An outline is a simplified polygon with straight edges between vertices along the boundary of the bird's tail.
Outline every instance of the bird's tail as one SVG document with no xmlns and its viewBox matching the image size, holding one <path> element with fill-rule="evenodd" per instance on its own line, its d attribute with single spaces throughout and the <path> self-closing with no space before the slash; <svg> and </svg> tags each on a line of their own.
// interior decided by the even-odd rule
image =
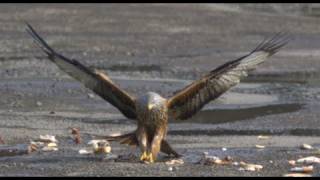
<svg viewBox="0 0 320 180">
<path fill-rule="evenodd" d="M 138 140 L 136 136 L 136 132 L 135 131 L 130 133 L 124 134 L 123 134 L 115 136 L 103 136 L 103 138 L 109 141 L 117 141 L 121 143 L 119 144 L 126 144 L 132 146 L 138 146 Z"/>
</svg>

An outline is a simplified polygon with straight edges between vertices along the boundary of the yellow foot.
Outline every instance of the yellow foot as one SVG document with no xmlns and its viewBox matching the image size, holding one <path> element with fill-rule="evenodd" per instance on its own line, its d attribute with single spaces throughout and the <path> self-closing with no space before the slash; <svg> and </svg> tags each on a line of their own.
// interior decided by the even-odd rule
<svg viewBox="0 0 320 180">
<path fill-rule="evenodd" d="M 148 157 L 148 159 L 150 163 L 154 163 L 154 161 L 152 153 L 150 153 Z"/>
<path fill-rule="evenodd" d="M 140 160 L 146 163 L 154 163 L 154 159 L 152 153 L 150 153 L 148 154 L 147 152 L 143 152 L 143 153 L 140 158 Z"/>
<path fill-rule="evenodd" d="M 147 152 L 143 152 L 143 153 L 140 158 L 141 161 L 146 161 L 144 160 L 148 159 L 148 155 Z"/>
</svg>

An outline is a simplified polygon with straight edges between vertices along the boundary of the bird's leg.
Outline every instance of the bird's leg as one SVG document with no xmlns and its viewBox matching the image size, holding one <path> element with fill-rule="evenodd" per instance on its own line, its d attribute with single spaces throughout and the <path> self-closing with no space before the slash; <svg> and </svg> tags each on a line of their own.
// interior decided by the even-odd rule
<svg viewBox="0 0 320 180">
<path fill-rule="evenodd" d="M 161 146 L 160 151 L 164 153 L 169 155 L 171 154 L 175 156 L 177 158 L 183 156 L 179 154 L 174 150 L 173 149 L 168 142 L 164 139 L 163 139 L 161 143 Z"/>
<path fill-rule="evenodd" d="M 138 129 L 137 132 L 138 140 L 140 149 L 142 154 L 141 153 L 140 159 L 141 161 L 145 161 L 148 160 L 147 147 L 147 135 L 144 129 L 145 128 L 140 128 L 142 129 Z"/>
<path fill-rule="evenodd" d="M 156 130 L 156 131 L 151 144 L 151 153 L 149 154 L 150 162 L 154 162 L 157 158 L 157 156 L 160 150 L 162 140 L 164 136 L 164 133 L 162 129 L 160 129 Z"/>
</svg>

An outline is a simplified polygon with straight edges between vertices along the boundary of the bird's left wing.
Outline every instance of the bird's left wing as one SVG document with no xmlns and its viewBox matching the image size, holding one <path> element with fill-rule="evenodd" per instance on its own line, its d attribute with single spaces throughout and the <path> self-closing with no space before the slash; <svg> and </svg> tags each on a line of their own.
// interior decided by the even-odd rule
<svg viewBox="0 0 320 180">
<path fill-rule="evenodd" d="M 130 95 L 123 90 L 118 87 L 107 75 L 101 72 L 94 70 L 89 69 L 76 60 L 74 59 L 70 59 L 58 53 L 51 48 L 37 33 L 32 27 L 31 25 L 27 23 L 27 31 L 33 38 L 37 44 L 47 55 L 50 60 L 55 63 L 58 67 L 71 76 L 84 84 L 85 86 L 93 91 L 101 97 L 120 110 L 127 118 L 132 119 L 136 119 L 135 102 L 135 98 Z"/>
<path fill-rule="evenodd" d="M 239 83 L 241 78 L 247 75 L 248 71 L 255 69 L 257 65 L 263 62 L 270 56 L 274 54 L 289 41 L 289 37 L 285 34 L 279 33 L 269 40 L 261 43 L 252 51 L 246 55 L 238 59 L 229 62 L 215 69 L 200 79 L 194 82 L 183 89 L 179 91 L 172 97 L 168 101 L 169 115 L 175 119 L 185 120 L 197 113 L 204 105 L 217 98 L 222 94 L 232 87 Z"/>
</svg>

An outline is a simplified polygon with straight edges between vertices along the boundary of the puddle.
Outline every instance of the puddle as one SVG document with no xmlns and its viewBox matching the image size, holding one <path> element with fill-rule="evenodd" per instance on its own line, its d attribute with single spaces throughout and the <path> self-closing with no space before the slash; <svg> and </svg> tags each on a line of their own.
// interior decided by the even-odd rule
<svg viewBox="0 0 320 180">
<path fill-rule="evenodd" d="M 215 124 L 231 122 L 244 120 L 251 119 L 262 116 L 285 113 L 293 112 L 297 111 L 301 109 L 303 105 L 301 104 L 276 104 L 272 105 L 268 105 L 264 106 L 256 107 L 241 109 L 221 109 L 205 110 L 201 111 L 196 115 L 188 120 L 184 121 L 180 121 L 178 122 L 184 123 L 188 122 L 193 123 L 206 123 Z"/>
</svg>

